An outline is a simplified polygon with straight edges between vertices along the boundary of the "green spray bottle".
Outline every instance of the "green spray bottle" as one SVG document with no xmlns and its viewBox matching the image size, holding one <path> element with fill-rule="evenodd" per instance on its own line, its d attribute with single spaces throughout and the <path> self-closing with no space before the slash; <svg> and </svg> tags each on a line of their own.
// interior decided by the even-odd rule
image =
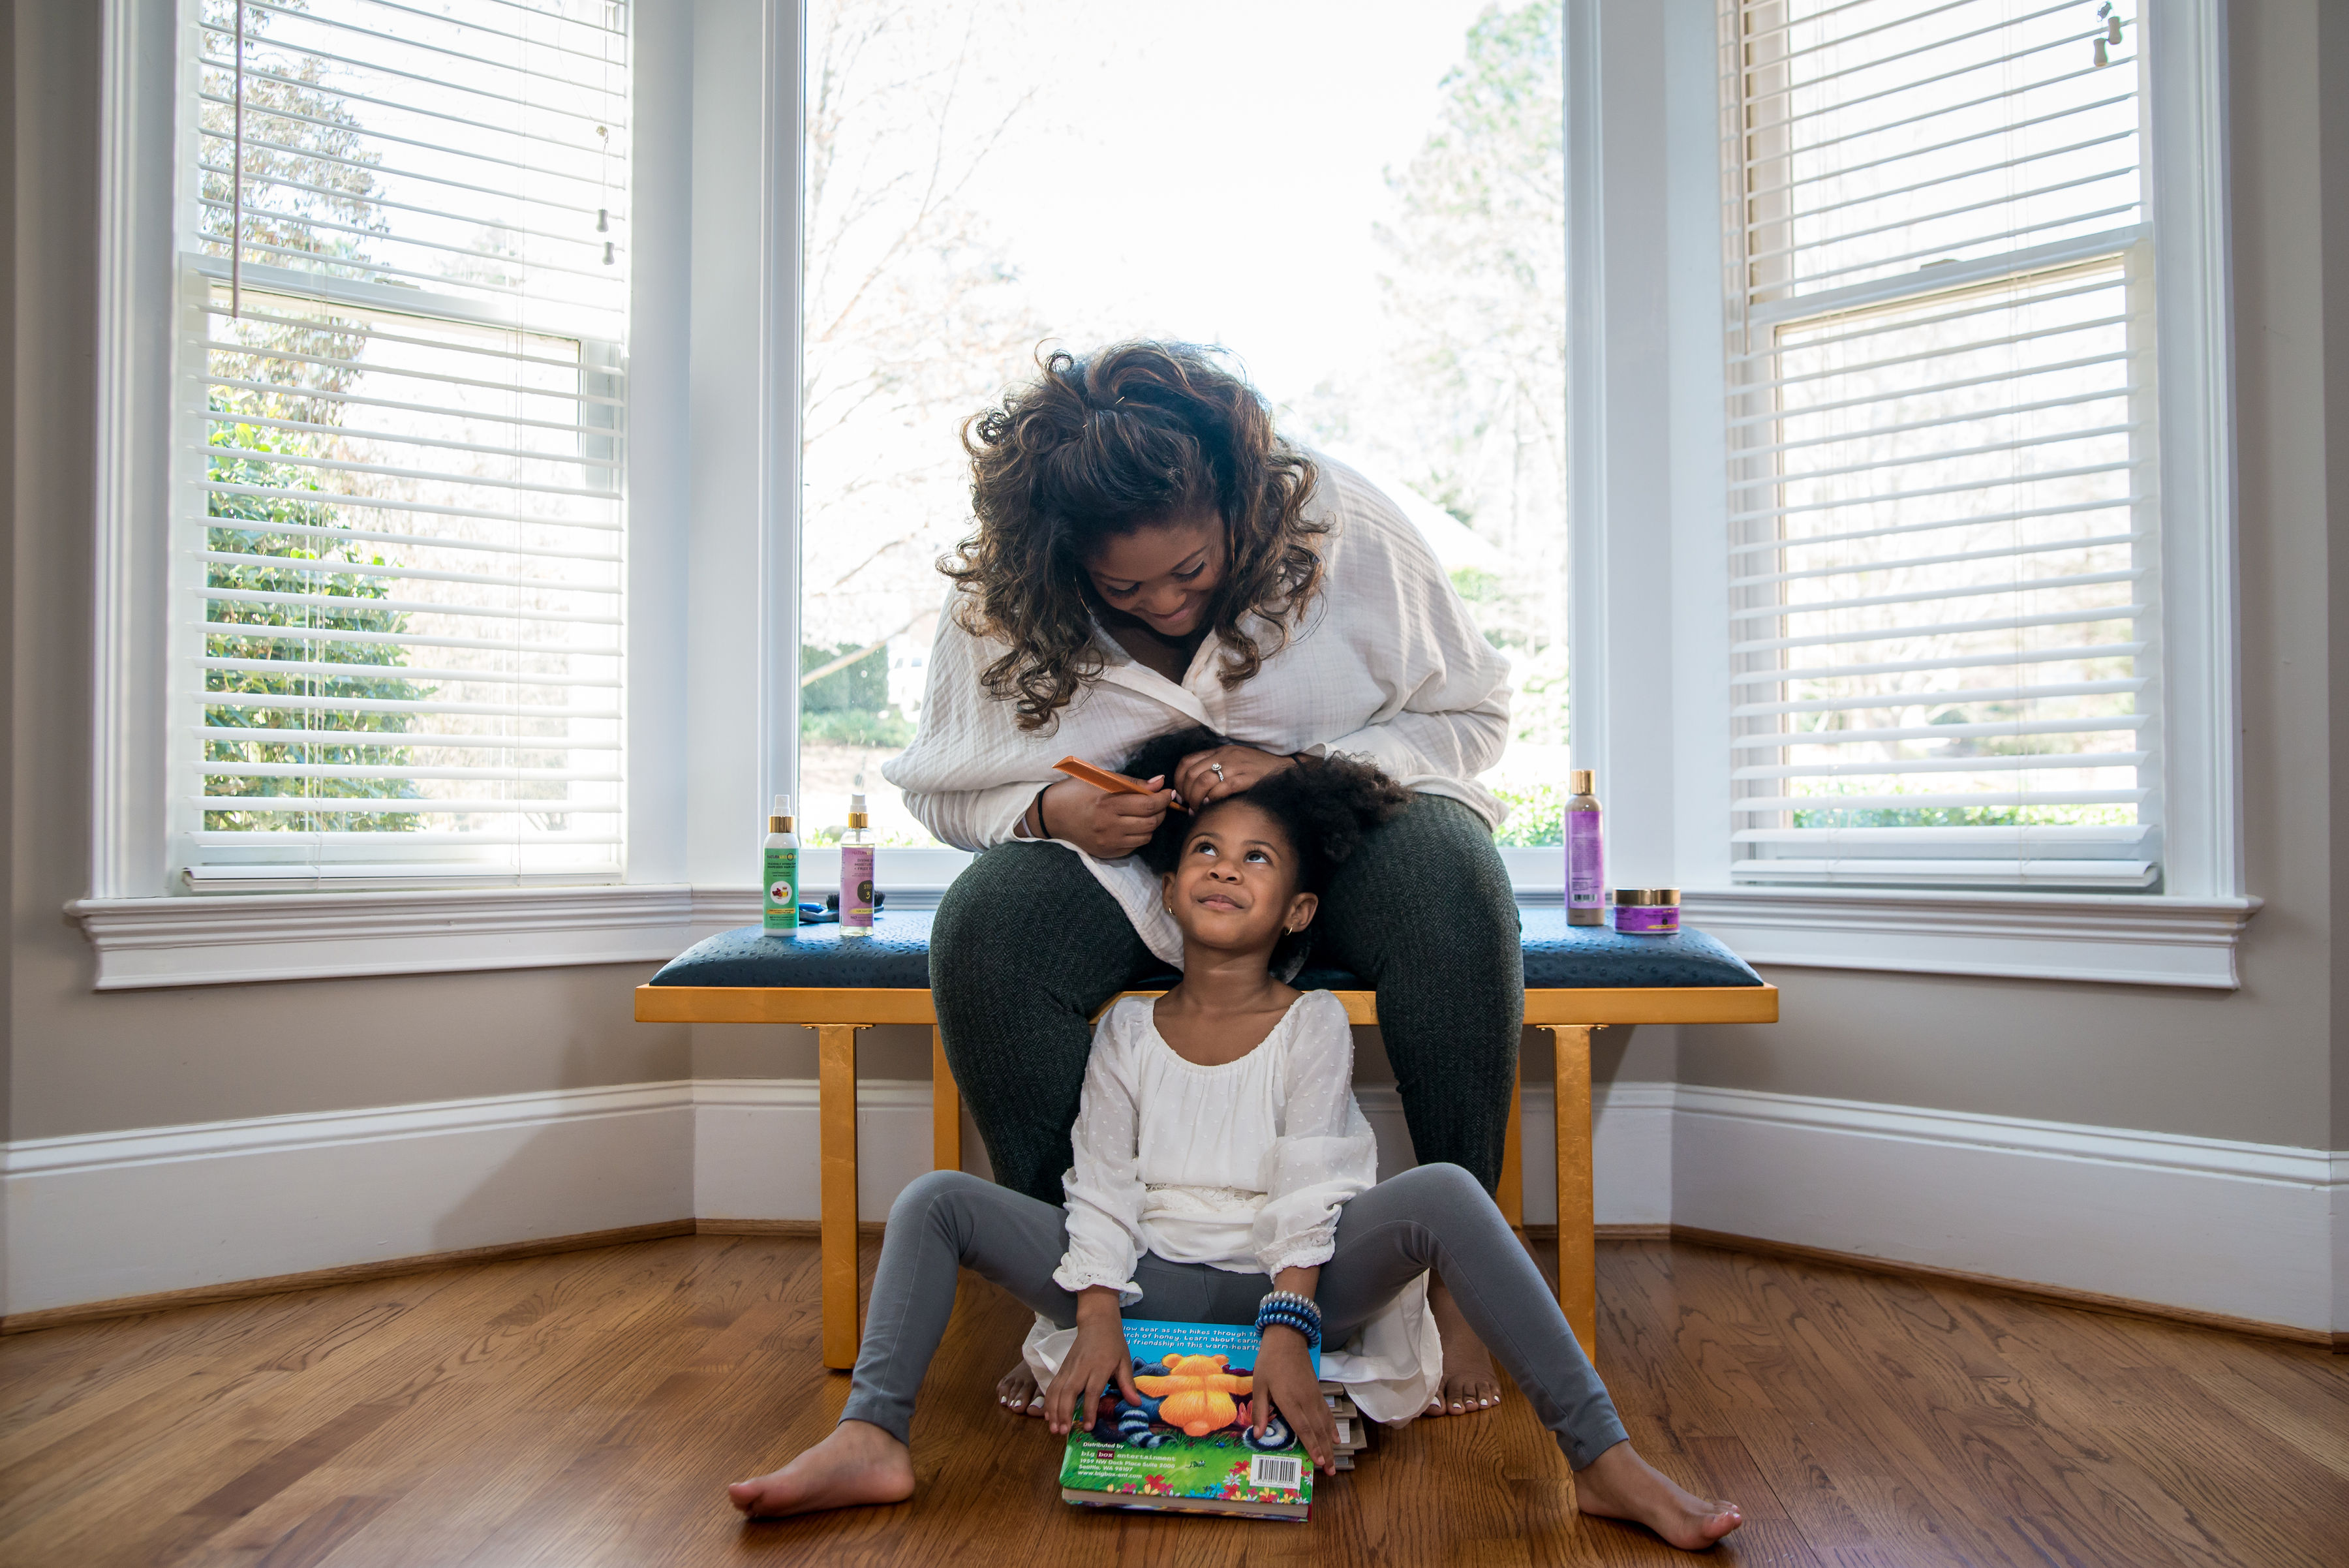
<svg viewBox="0 0 2349 1568">
<path fill-rule="evenodd" d="M 769 831 L 763 842 L 762 888 L 763 891 L 762 929 L 769 932 L 794 930 L 798 926 L 800 892 L 799 841 L 793 831 L 792 796 L 777 794 L 768 823 Z"/>
</svg>

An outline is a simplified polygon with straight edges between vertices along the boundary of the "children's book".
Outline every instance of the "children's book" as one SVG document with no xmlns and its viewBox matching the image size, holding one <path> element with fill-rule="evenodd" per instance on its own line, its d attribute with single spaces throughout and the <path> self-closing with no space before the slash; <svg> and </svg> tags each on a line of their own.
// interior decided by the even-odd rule
<svg viewBox="0 0 2349 1568">
<path fill-rule="evenodd" d="M 1260 1438 L 1255 1431 L 1254 1369 L 1259 1339 L 1253 1326 L 1127 1319 L 1123 1325 L 1142 1405 L 1128 1405 L 1113 1382 L 1095 1403 L 1092 1422 L 1071 1432 L 1060 1476 L 1064 1501 L 1079 1505 L 1307 1520 L 1312 1498 L 1314 1468 L 1288 1424 L 1276 1413 Z M 1309 1352 L 1317 1377 L 1319 1361 L 1317 1348 Z"/>
</svg>

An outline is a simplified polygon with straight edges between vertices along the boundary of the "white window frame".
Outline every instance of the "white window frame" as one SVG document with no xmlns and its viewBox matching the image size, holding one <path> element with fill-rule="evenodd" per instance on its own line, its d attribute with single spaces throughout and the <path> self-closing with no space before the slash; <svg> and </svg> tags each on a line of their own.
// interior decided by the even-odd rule
<svg viewBox="0 0 2349 1568">
<path fill-rule="evenodd" d="M 656 960 L 672 955 L 725 912 L 695 910 L 678 824 L 690 766 L 674 715 L 685 681 L 679 596 L 687 576 L 688 470 L 684 294 L 691 261 L 684 122 L 693 111 L 692 64 L 673 6 L 636 8 L 635 64 L 659 131 L 638 140 L 637 159 L 664 161 L 668 176 L 635 194 L 641 236 L 634 258 L 629 423 L 648 435 L 644 453 L 631 452 L 631 545 L 627 580 L 626 883 L 564 887 L 186 895 L 176 887 L 167 832 L 168 605 L 173 344 L 181 268 L 173 221 L 181 82 L 179 0 L 104 0 L 102 50 L 93 594 L 90 892 L 68 907 L 93 940 L 97 989 Z"/>
<path fill-rule="evenodd" d="M 90 890 L 71 907 L 93 939 L 99 988 L 663 960 L 699 935 L 750 920 L 758 900 L 748 859 L 771 793 L 795 792 L 802 13 L 799 0 L 716 0 L 645 8 L 638 21 L 637 247 L 632 300 L 627 883 L 621 887 L 171 898 L 164 883 L 160 680 L 170 404 L 174 0 L 104 0 Z M 2161 897 L 1731 888 L 1729 883 L 1724 422 L 1714 0 L 1566 1 L 1572 597 L 1577 763 L 1600 770 L 1616 881 L 1682 887 L 1690 917 L 1756 962 L 2231 987 L 2236 937 L 2258 901 L 2242 896 L 2236 725 L 2234 524 L 2221 0 L 2147 0 L 2151 23 L 2179 41 L 2154 50 L 2150 202 L 2161 225 L 2160 319 L 2169 735 L 2168 889 Z M 904 906 L 931 902 L 969 857 L 947 849 L 893 852 Z M 1557 899 L 1561 851 L 1504 852 L 1522 903 Z M 837 878 L 832 857 L 808 851 L 809 886 Z"/>
<path fill-rule="evenodd" d="M 1610 815 L 1610 869 L 1621 884 L 1681 886 L 1688 919 L 1761 964 L 2233 988 L 2240 929 L 2259 904 L 2243 890 L 2238 718 L 2233 400 L 2227 215 L 2224 0 L 2145 0 L 2149 108 L 2147 206 L 2155 228 L 2164 581 L 2165 884 L 2160 895 L 1732 886 L 1725 432 L 1717 0 L 1660 0 L 1645 6 L 1566 0 L 1574 742 L 1576 765 L 1598 768 Z"/>
</svg>

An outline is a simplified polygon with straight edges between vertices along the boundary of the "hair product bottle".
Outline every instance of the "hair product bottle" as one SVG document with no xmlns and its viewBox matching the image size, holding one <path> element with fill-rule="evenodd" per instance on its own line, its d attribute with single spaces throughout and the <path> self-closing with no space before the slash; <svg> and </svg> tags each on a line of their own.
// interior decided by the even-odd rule
<svg viewBox="0 0 2349 1568">
<path fill-rule="evenodd" d="M 763 844 L 762 868 L 763 904 L 762 929 L 767 931 L 794 930 L 799 923 L 800 871 L 798 862 L 799 841 L 793 831 L 792 797 L 786 794 L 775 794 Z"/>
<path fill-rule="evenodd" d="M 843 937 L 870 936 L 874 925 L 874 839 L 870 828 L 865 794 L 853 794 L 847 829 L 841 840 L 839 921 Z"/>
<path fill-rule="evenodd" d="M 1593 770 L 1578 769 L 1569 773 L 1573 794 L 1566 807 L 1566 890 L 1568 925 L 1600 927 L 1607 923 L 1605 905 L 1606 884 L 1601 806 L 1594 793 L 1595 775 Z"/>
</svg>

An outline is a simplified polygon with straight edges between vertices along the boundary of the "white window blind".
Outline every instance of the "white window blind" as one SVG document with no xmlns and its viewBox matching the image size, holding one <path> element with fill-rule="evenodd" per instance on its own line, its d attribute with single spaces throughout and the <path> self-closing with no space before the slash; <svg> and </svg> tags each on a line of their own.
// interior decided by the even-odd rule
<svg viewBox="0 0 2349 1568">
<path fill-rule="evenodd" d="M 187 886 L 204 890 L 614 879 L 622 872 L 624 430 L 628 114 L 627 8 L 613 0 L 193 0 L 183 14 L 171 777 L 171 844 Z"/>
<path fill-rule="evenodd" d="M 1744 881 L 2146 888 L 2159 878 L 2160 758 L 2151 233 L 2140 195 L 2142 36 L 2134 10 L 2090 0 L 1727 0 L 1723 11 L 1728 242 L 1733 877 Z"/>
</svg>

